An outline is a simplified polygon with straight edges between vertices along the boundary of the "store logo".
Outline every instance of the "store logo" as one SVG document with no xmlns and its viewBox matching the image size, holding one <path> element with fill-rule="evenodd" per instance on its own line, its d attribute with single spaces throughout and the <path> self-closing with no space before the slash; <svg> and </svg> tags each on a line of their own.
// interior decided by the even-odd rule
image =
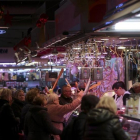
<svg viewBox="0 0 140 140">
<path fill-rule="evenodd" d="M 0 53 L 4 54 L 2 53 L 8 53 L 8 49 L 0 49 Z"/>
</svg>

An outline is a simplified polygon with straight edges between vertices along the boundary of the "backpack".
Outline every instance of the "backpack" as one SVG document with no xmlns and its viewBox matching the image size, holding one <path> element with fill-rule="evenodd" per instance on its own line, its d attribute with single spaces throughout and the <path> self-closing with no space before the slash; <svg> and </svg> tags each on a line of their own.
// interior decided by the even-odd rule
<svg viewBox="0 0 140 140">
<path fill-rule="evenodd" d="M 67 124 L 64 129 L 61 135 L 61 140 L 70 140 L 74 139 L 74 125 L 78 116 L 72 114 L 72 116 L 70 118 L 70 122 L 68 123 Z"/>
</svg>

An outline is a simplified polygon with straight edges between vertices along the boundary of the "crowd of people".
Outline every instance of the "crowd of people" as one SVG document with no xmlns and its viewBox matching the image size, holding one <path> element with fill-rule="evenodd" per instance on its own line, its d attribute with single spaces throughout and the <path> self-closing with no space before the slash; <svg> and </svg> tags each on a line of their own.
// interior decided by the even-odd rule
<svg viewBox="0 0 140 140">
<path fill-rule="evenodd" d="M 17 140 L 64 140 L 125 140 L 130 140 L 130 137 L 123 129 L 117 113 L 117 110 L 126 105 L 126 99 L 130 96 L 134 96 L 135 94 L 140 92 L 140 83 L 134 84 L 130 90 L 126 91 L 124 83 L 120 81 L 113 84 L 112 88 L 116 93 L 113 100 L 113 97 L 105 96 L 99 98 L 91 94 L 84 94 L 83 90 L 79 91 L 78 89 L 77 98 L 73 99 L 71 96 L 71 87 L 67 85 L 64 85 L 61 90 L 61 95 L 54 93 L 49 94 L 48 88 L 46 92 L 42 92 L 37 88 L 32 88 L 25 94 L 23 90 L 18 90 L 14 92 L 10 89 L 6 88 L 1 88 L 0 91 L 0 140 L 10 140 L 8 139 Z M 72 114 L 72 111 L 79 107 L 79 114 L 72 117 L 72 119 L 67 124 L 65 117 L 68 113 Z"/>
</svg>

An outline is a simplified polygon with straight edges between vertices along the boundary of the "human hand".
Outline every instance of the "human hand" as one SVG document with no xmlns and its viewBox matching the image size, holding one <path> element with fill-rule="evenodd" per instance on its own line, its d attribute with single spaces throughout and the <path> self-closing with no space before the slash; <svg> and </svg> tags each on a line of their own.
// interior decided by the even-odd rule
<svg viewBox="0 0 140 140">
<path fill-rule="evenodd" d="M 84 91 L 82 89 L 78 94 L 78 98 L 82 98 L 84 94 Z"/>
</svg>

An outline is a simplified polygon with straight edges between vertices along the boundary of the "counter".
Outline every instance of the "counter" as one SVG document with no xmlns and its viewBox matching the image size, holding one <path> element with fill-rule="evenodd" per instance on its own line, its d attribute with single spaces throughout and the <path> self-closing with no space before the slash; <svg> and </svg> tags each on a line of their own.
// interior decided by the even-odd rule
<svg viewBox="0 0 140 140">
<path fill-rule="evenodd" d="M 140 140 L 140 115 L 132 115 L 122 114 L 124 115 L 120 115 L 120 121 L 121 119 L 123 129 L 127 132 L 128 132 L 131 138 L 131 140 Z"/>
</svg>

